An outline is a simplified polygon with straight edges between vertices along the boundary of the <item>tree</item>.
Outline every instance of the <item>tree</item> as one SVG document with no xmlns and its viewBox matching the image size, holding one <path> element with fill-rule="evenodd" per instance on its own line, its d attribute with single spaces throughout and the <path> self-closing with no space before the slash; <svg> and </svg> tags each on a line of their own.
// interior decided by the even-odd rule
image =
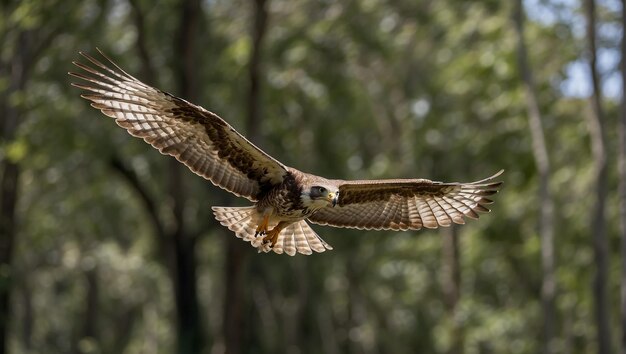
<svg viewBox="0 0 626 354">
<path fill-rule="evenodd" d="M 48 28 L 29 28 L 26 18 L 21 18 L 22 22 L 16 21 L 4 24 L 0 34 L 11 54 L 10 59 L 0 58 L 0 79 L 5 79 L 8 83 L 7 89 L 0 93 L 0 112 L 3 118 L 0 125 L 0 145 L 10 146 L 9 152 L 0 157 L 0 268 L 5 269 L 0 274 L 0 353 L 8 352 L 8 325 L 11 321 L 10 300 L 11 291 L 15 281 L 14 276 L 13 261 L 16 238 L 18 231 L 18 216 L 16 212 L 19 194 L 20 162 L 24 157 L 24 150 L 25 146 L 16 139 L 19 126 L 24 120 L 26 115 L 25 98 L 25 93 L 34 67 L 54 38 L 58 35 L 60 28 L 59 23 L 53 20 Z M 29 3 L 9 3 L 1 4 L 2 15 L 7 16 L 19 11 L 34 16 L 41 16 L 40 9 Z M 71 5 L 68 10 L 72 10 Z"/>
<path fill-rule="evenodd" d="M 245 352 L 244 347 L 246 341 L 246 329 L 252 325 L 252 321 L 245 318 L 244 310 L 247 302 L 245 298 L 248 293 L 244 290 L 246 285 L 244 281 L 247 275 L 244 268 L 245 256 L 245 245 L 240 240 L 229 235 L 230 237 L 227 241 L 227 248 L 225 272 L 225 295 L 224 320 L 223 324 L 226 352 L 234 354 Z M 261 124 L 261 87 L 263 80 L 263 72 L 261 67 L 263 43 L 268 25 L 268 7 L 267 0 L 254 0 L 253 6 L 252 46 L 248 63 L 248 88 L 246 104 L 246 131 L 249 138 L 252 142 L 257 144 L 263 139 L 260 130 Z"/>
<path fill-rule="evenodd" d="M 171 204 L 172 227 L 167 227 L 159 215 L 157 203 L 131 169 L 128 168 L 119 155 L 114 155 L 110 161 L 111 167 L 120 173 L 140 197 L 153 226 L 155 237 L 163 262 L 170 274 L 176 309 L 176 319 L 177 353 L 196 353 L 201 351 L 204 346 L 199 311 L 196 272 L 197 265 L 195 251 L 198 234 L 191 231 L 185 219 L 185 207 L 188 189 L 184 180 L 185 168 L 177 161 L 171 158 L 167 162 L 168 183 L 165 189 Z M 173 46 L 177 55 L 174 61 L 174 71 L 180 95 L 191 100 L 195 97 L 195 76 L 196 39 L 201 12 L 200 2 L 196 0 L 190 0 L 179 3 L 179 15 L 178 32 L 174 39 Z M 138 55 L 141 61 L 145 80 L 151 82 L 155 80 L 153 65 L 146 43 L 144 21 L 144 15 L 137 0 L 130 0 L 134 15 L 134 24 L 138 34 L 136 39 L 137 43 Z"/>
<path fill-rule="evenodd" d="M 18 196 L 18 183 L 20 171 L 17 159 L 13 160 L 9 156 L 5 156 L 0 163 L 0 267 L 10 270 L 0 275 L 0 353 L 8 352 L 7 342 L 8 328 L 10 321 L 10 296 L 13 279 L 11 273 L 14 244 L 17 232 L 16 207 Z M 3 108 L 2 112 L 4 119 L 1 132 L 3 142 L 15 143 L 14 139 L 23 109 L 8 101 L 9 95 L 21 94 L 26 87 L 28 66 L 27 57 L 29 53 L 28 32 L 19 32 L 15 45 L 16 49 L 11 62 L 2 66 L 8 65 L 3 74 L 10 74 L 10 88 L 2 97 L 0 104 Z"/>
<path fill-rule="evenodd" d="M 196 353 L 201 351 L 203 347 L 203 337 L 199 320 L 200 318 L 197 294 L 196 261 L 195 247 L 197 238 L 188 228 L 185 218 L 185 207 L 187 191 L 183 177 L 184 166 L 174 159 L 170 159 L 168 169 L 168 193 L 172 202 L 172 208 L 174 219 L 174 228 L 171 235 L 174 245 L 174 274 L 178 329 L 179 353 Z M 174 71 L 177 77 L 179 91 L 183 97 L 193 100 L 195 96 L 196 58 L 196 40 L 198 33 L 198 23 L 202 14 L 200 0 L 186 0 L 179 3 L 180 18 L 178 33 L 174 38 L 173 46 L 180 57 L 174 60 Z"/>
<path fill-rule="evenodd" d="M 622 263 L 621 286 L 621 307 L 622 311 L 621 316 L 621 337 L 622 353 L 626 353 L 626 88 L 626 50 L 626 33 L 622 32 L 621 57 L 622 95 L 621 116 L 618 124 L 619 142 L 619 153 L 618 157 L 619 177 L 620 220 L 622 248 L 621 249 Z M 621 15 L 622 28 L 626 28 L 626 1 L 622 0 L 622 17 Z"/>
<path fill-rule="evenodd" d="M 554 203 L 550 187 L 550 161 L 543 127 L 541 114 L 537 98 L 537 93 L 531 68 L 529 64 L 528 53 L 524 38 L 524 12 L 522 0 L 516 0 L 514 8 L 513 18 L 517 37 L 517 60 L 526 100 L 528 119 L 532 144 L 532 151 L 539 176 L 539 233 L 541 242 L 542 279 L 541 294 L 542 310 L 544 321 L 544 353 L 555 353 L 556 323 L 557 319 L 555 306 L 556 288 L 554 250 Z"/>
<path fill-rule="evenodd" d="M 464 353 L 464 338 L 462 324 L 458 317 L 459 315 L 458 307 L 461 295 L 461 272 L 459 238 L 458 227 L 452 226 L 442 230 L 441 234 L 442 240 L 442 257 L 443 293 L 446 306 L 452 323 L 450 333 L 452 339 L 452 343 L 448 351 L 451 354 L 460 354 Z"/>
<path fill-rule="evenodd" d="M 594 203 L 590 231 L 593 243 L 595 270 L 593 285 L 593 298 L 598 346 L 598 354 L 608 354 L 612 352 L 611 345 L 611 331 L 607 288 L 608 276 L 608 262 L 609 256 L 606 230 L 605 209 L 607 190 L 607 171 L 606 140 L 603 123 L 604 117 L 601 101 L 600 81 L 597 66 L 596 29 L 596 7 L 595 0 L 586 0 L 585 12 L 587 21 L 587 32 L 588 50 L 592 89 L 592 94 L 590 98 L 591 112 L 587 116 L 588 127 L 591 140 L 591 147 L 593 159 L 594 173 L 593 187 L 594 191 Z"/>
</svg>

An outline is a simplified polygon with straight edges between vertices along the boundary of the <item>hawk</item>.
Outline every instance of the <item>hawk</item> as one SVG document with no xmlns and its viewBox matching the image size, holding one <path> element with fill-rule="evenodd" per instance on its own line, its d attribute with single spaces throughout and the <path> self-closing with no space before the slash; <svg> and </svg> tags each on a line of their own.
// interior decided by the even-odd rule
<svg viewBox="0 0 626 354">
<path fill-rule="evenodd" d="M 131 135 L 142 139 L 164 154 L 173 156 L 195 173 L 237 196 L 246 198 L 254 204 L 247 207 L 212 207 L 216 219 L 242 239 L 249 242 L 260 251 L 292 254 L 309 254 L 333 249 L 306 223 L 370 230 L 414 230 L 465 223 L 465 216 L 476 220 L 481 212 L 489 212 L 486 205 L 493 203 L 488 197 L 498 192 L 502 182 L 493 181 L 503 170 L 484 180 L 468 183 L 445 183 L 422 179 L 402 179 L 349 181 L 326 178 L 303 172 L 283 164 L 255 146 L 219 116 L 197 105 L 146 84 L 127 73 L 98 50 L 104 59 L 104 63 L 85 53 L 79 53 L 88 63 L 73 62 L 82 72 L 68 74 L 83 81 L 71 84 L 85 91 L 81 96 L 90 101 L 92 106 L 111 118 Z"/>
</svg>

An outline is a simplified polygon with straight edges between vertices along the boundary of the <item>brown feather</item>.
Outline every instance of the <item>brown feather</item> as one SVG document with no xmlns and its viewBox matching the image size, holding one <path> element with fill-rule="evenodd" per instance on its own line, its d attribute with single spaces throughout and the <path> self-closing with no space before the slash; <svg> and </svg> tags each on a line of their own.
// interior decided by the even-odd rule
<svg viewBox="0 0 626 354">
<path fill-rule="evenodd" d="M 194 172 L 224 189 L 253 201 L 258 200 L 261 194 L 282 182 L 288 170 L 285 166 L 255 146 L 217 115 L 191 103 L 143 83 L 127 73 L 100 52 L 115 69 L 84 53 L 80 53 L 91 65 L 78 62 L 73 63 L 84 72 L 69 74 L 88 83 L 72 83 L 72 85 L 86 91 L 82 97 L 92 102 L 91 105 L 106 115 L 115 119 L 117 124 L 134 136 L 143 139 L 164 154 L 172 155 L 187 166 Z"/>
<path fill-rule="evenodd" d="M 309 217 L 310 221 L 318 224 L 363 229 L 417 230 L 423 227 L 433 228 L 465 223 L 464 217 L 479 219 L 479 213 L 490 212 L 484 205 L 493 201 L 482 196 L 496 194 L 501 186 L 502 182 L 490 182 L 504 171 L 500 172 L 486 179 L 470 183 L 442 183 L 423 179 L 407 180 L 335 181 L 339 190 L 339 198 L 337 207 L 325 207 Z"/>
</svg>

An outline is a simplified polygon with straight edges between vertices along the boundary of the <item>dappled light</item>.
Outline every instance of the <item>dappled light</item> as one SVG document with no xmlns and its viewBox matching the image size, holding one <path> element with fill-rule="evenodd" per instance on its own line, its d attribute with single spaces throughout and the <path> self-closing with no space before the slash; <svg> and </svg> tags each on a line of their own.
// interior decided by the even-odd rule
<svg viewBox="0 0 626 354">
<path fill-rule="evenodd" d="M 626 180 L 624 152 L 619 143 L 622 99 L 621 3 L 613 1 L 517 1 L 400 0 L 394 1 L 216 0 L 61 0 L 11 0 L 0 5 L 0 269 L 0 353 L 441 353 L 454 354 L 615 353 L 624 348 L 620 286 L 626 282 L 621 236 Z M 330 179 L 424 178 L 446 182 L 476 181 L 504 170 L 502 187 L 487 184 L 472 191 L 471 206 L 448 212 L 459 225 L 430 230 L 363 230 L 312 225 L 312 230 L 325 241 L 312 255 L 263 253 L 236 237 L 224 211 L 216 221 L 211 207 L 244 207 L 252 204 L 211 184 L 207 179 L 223 178 L 195 160 L 194 172 L 119 128 L 109 117 L 119 113 L 112 105 L 146 99 L 148 90 L 112 103 L 69 83 L 92 84 L 66 74 L 82 71 L 71 62 L 91 63 L 81 52 L 105 62 L 98 50 L 139 80 L 212 111 L 268 154 L 287 166 Z M 150 123 L 132 121 L 145 112 L 131 112 L 119 125 L 184 161 L 185 154 L 150 133 Z M 141 109 L 161 104 L 171 111 L 193 109 L 162 94 Z M 332 223 L 320 213 L 307 216 L 318 224 Z M 252 200 L 258 184 L 237 193 Z M 462 217 L 487 208 L 478 221 Z M 212 129 L 221 139 L 232 131 Z M 102 76 L 83 70 L 108 85 Z M 234 163 L 248 163 L 240 155 Z"/>
</svg>

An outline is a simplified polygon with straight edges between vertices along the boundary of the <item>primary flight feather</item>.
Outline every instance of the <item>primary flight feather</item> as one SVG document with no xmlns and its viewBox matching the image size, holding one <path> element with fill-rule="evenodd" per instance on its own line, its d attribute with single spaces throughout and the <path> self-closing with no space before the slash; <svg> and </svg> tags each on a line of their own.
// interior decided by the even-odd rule
<svg viewBox="0 0 626 354">
<path fill-rule="evenodd" d="M 318 224 L 363 229 L 414 230 L 464 223 L 465 217 L 477 219 L 480 212 L 490 212 L 485 205 L 493 203 L 488 197 L 498 192 L 502 182 L 493 182 L 502 171 L 486 179 L 469 183 L 444 183 L 421 179 L 370 180 L 355 181 L 333 180 L 306 173 L 284 165 L 258 148 L 217 115 L 203 108 L 148 85 L 128 74 L 100 52 L 106 64 L 85 53 L 80 53 L 89 63 L 72 62 L 83 72 L 70 74 L 84 82 L 71 84 L 84 90 L 83 97 L 135 137 L 141 138 L 164 154 L 172 155 L 194 172 L 235 195 L 246 198 L 255 204 L 248 207 L 212 207 L 216 219 L 242 239 L 249 242 L 261 251 L 288 254 L 322 252 L 333 248 L 311 229 L 306 220 Z"/>
</svg>

